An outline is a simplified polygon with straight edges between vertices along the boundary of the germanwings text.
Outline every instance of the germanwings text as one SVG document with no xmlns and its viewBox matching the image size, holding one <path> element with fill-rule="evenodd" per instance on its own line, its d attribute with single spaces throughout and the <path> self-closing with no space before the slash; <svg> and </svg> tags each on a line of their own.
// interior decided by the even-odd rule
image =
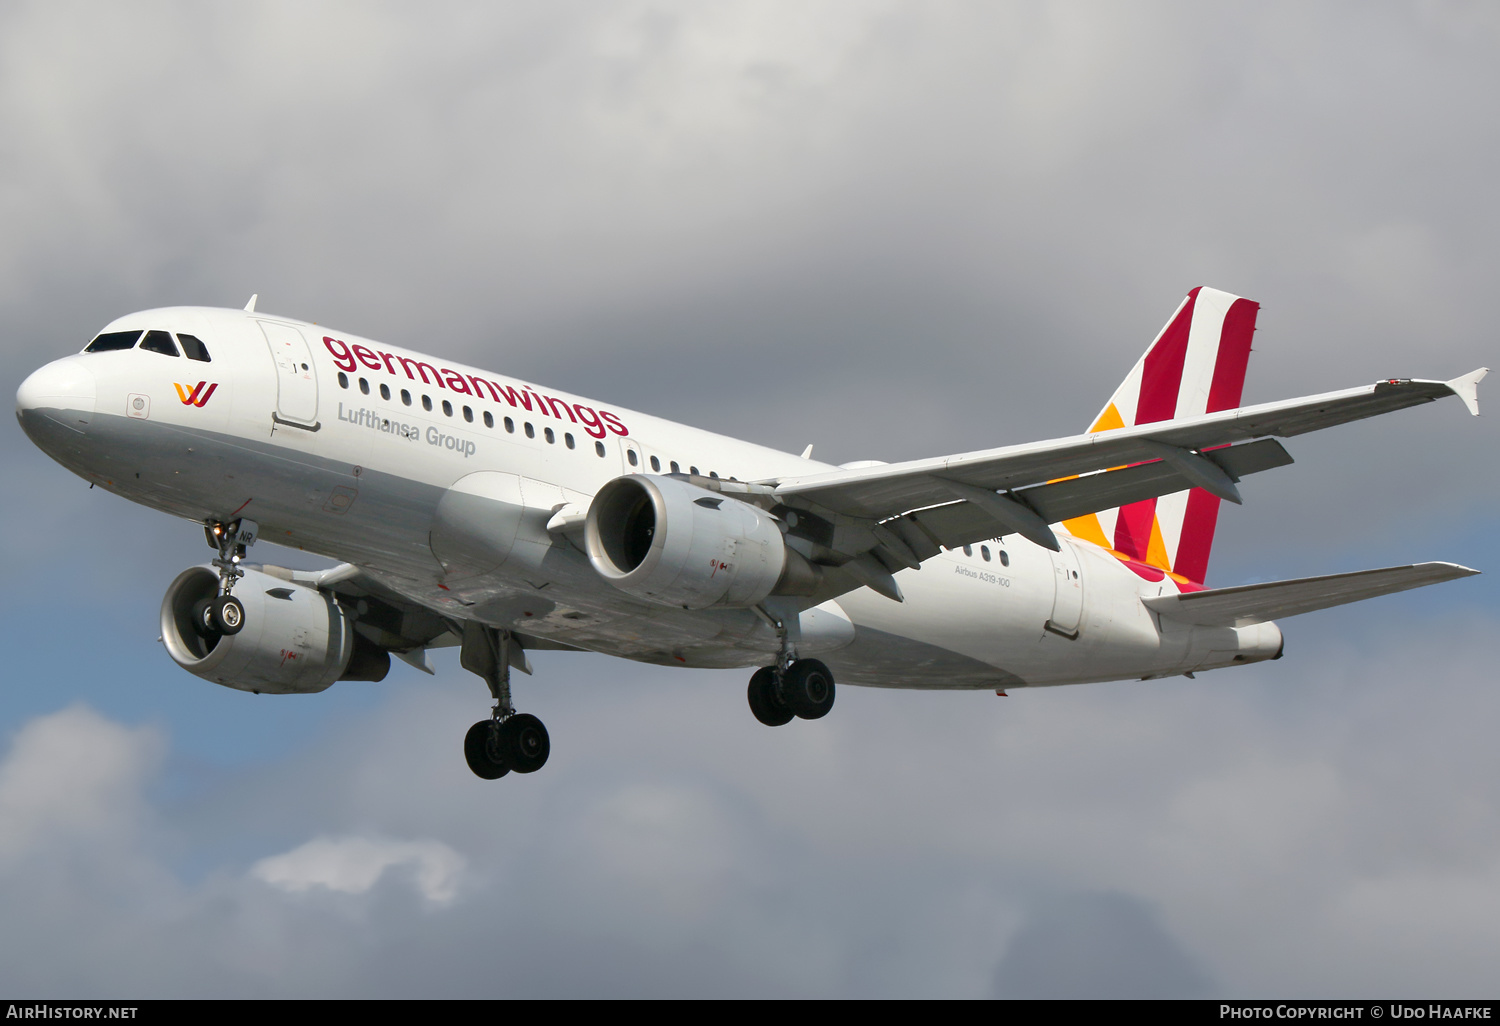
<svg viewBox="0 0 1500 1026">
<path fill-rule="evenodd" d="M 497 403 L 504 401 L 510 406 L 559 420 L 565 419 L 580 425 L 592 438 L 603 439 L 610 430 L 621 437 L 630 433 L 619 417 L 610 412 L 544 395 L 525 386 L 519 388 L 482 377 L 435 365 L 415 358 L 373 350 L 361 344 L 351 344 L 325 335 L 323 341 L 338 367 L 347 372 L 357 372 L 361 366 L 372 371 L 383 371 L 393 376 L 403 373 L 410 380 Z"/>
</svg>

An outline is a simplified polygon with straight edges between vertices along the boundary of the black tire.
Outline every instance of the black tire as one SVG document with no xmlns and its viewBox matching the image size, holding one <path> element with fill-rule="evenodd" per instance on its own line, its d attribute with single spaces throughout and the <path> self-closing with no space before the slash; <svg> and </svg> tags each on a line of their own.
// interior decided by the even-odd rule
<svg viewBox="0 0 1500 1026">
<path fill-rule="evenodd" d="M 767 726 L 782 726 L 794 718 L 794 714 L 781 700 L 777 693 L 774 667 L 763 667 L 755 672 L 750 679 L 747 696 L 752 713 L 758 721 Z"/>
<path fill-rule="evenodd" d="M 808 720 L 822 718 L 832 709 L 835 697 L 835 683 L 832 675 L 826 665 L 815 659 L 796 660 L 783 676 L 782 691 L 786 704 L 797 717 Z"/>
<path fill-rule="evenodd" d="M 192 627 L 195 633 L 206 640 L 212 641 L 218 639 L 222 633 L 214 626 L 212 607 L 214 601 L 212 597 L 201 599 L 194 603 L 191 614 Z"/>
<path fill-rule="evenodd" d="M 541 768 L 546 762 L 550 753 L 550 740 L 545 727 L 537 717 L 529 714 L 516 714 L 507 719 L 501 726 L 500 746 L 505 760 L 513 770 L 519 773 L 531 773 Z"/>
<path fill-rule="evenodd" d="M 498 779 L 510 771 L 510 766 L 504 761 L 502 751 L 498 741 L 498 732 L 492 720 L 484 720 L 476 723 L 467 732 L 464 742 L 464 753 L 470 769 L 478 776 L 484 779 Z"/>
<path fill-rule="evenodd" d="M 243 606 L 238 599 L 231 596 L 220 596 L 210 601 L 209 609 L 213 626 L 219 634 L 227 636 L 239 633 L 244 625 L 245 614 Z"/>
</svg>

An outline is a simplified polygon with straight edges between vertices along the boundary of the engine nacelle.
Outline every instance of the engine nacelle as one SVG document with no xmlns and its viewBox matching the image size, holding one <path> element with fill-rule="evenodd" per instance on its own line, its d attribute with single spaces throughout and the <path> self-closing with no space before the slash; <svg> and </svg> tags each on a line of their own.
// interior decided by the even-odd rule
<svg viewBox="0 0 1500 1026">
<path fill-rule="evenodd" d="M 169 586 L 161 606 L 161 637 L 172 659 L 183 668 L 200 677 L 231 688 L 260 693 L 310 693 L 322 691 L 339 679 L 380 680 L 389 668 L 389 655 L 358 638 L 349 617 L 331 595 L 247 567 L 233 592 L 245 609 L 244 625 L 239 634 L 203 637 L 193 626 L 194 603 L 217 594 L 218 576 L 212 568 L 201 566 L 186 569 Z"/>
<path fill-rule="evenodd" d="M 647 601 L 689 609 L 753 606 L 772 594 L 809 594 L 816 583 L 816 570 L 797 553 L 787 548 L 776 519 L 756 506 L 668 477 L 632 475 L 611 480 L 600 490 L 589 507 L 584 542 L 591 563 L 601 575 L 626 593 Z"/>
</svg>

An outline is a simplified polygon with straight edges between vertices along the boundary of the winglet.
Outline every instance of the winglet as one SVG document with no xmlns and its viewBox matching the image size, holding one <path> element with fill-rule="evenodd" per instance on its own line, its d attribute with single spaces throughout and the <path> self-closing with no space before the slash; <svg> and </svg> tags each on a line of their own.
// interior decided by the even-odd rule
<svg viewBox="0 0 1500 1026">
<path fill-rule="evenodd" d="M 258 294 L 252 294 L 252 295 L 243 310 L 248 313 L 254 313 L 258 296 Z"/>
<path fill-rule="evenodd" d="M 1479 368 L 1471 372 L 1446 382 L 1448 386 L 1464 403 L 1473 416 L 1479 416 L 1477 393 L 1477 385 L 1489 372 L 1489 368 Z"/>
</svg>

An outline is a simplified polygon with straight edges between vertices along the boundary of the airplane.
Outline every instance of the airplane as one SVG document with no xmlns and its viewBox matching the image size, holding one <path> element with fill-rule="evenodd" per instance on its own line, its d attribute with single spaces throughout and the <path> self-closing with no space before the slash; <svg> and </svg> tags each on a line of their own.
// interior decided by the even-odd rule
<svg viewBox="0 0 1500 1026">
<path fill-rule="evenodd" d="M 17 390 L 17 417 L 30 440 L 69 471 L 124 498 L 202 525 L 214 559 L 179 573 L 161 601 L 161 640 L 173 662 L 200 678 L 253 694 L 315 693 L 339 681 L 381 681 L 396 658 L 432 674 L 431 650 L 458 647 L 461 666 L 485 680 L 494 707 L 464 736 L 465 761 L 483 779 L 539 770 L 551 752 L 546 726 L 512 702 L 512 669 L 531 674 L 530 650 L 587 650 L 669 667 L 755 667 L 746 692 L 753 716 L 768 727 L 826 716 L 840 684 L 917 689 L 1011 689 L 1181 675 L 1281 658 L 1285 642 L 1275 619 L 1478 573 L 1443 561 L 1215 589 L 1204 583 L 1221 500 L 1239 503 L 1242 478 L 1293 462 L 1280 439 L 1455 396 L 1476 416 L 1482 368 L 1448 381 L 1392 378 L 1340 391 L 1251 406 L 1239 405 L 1259 304 L 1203 286 L 1191 290 L 1084 434 L 892 464 L 871 460 L 835 465 L 649 416 L 490 371 L 257 310 L 178 307 L 135 312 L 111 322 L 80 351 L 38 368 Z M 339 560 L 333 568 L 307 572 L 247 561 L 257 538 Z"/>
</svg>

